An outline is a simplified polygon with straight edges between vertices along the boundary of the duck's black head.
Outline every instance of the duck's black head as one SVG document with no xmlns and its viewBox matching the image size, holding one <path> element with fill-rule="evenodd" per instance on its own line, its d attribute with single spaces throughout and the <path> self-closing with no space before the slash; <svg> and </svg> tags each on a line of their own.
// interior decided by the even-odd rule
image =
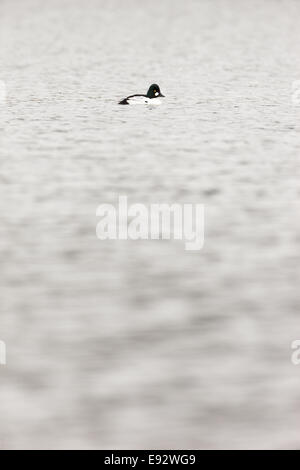
<svg viewBox="0 0 300 470">
<path fill-rule="evenodd" d="M 147 95 L 147 97 L 151 99 L 154 98 L 160 97 L 164 97 L 165 96 L 161 93 L 160 88 L 157 84 L 152 84 L 149 89 Z"/>
</svg>

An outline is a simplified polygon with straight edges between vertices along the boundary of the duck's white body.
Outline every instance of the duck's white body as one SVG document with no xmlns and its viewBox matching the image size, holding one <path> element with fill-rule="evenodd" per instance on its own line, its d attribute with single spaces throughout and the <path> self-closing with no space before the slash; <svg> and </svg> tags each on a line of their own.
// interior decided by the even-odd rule
<svg viewBox="0 0 300 470">
<path fill-rule="evenodd" d="M 151 98 L 151 99 L 146 96 L 135 96 L 127 98 L 127 104 L 134 105 L 147 105 L 156 106 L 161 104 L 161 100 L 158 98 Z"/>
</svg>

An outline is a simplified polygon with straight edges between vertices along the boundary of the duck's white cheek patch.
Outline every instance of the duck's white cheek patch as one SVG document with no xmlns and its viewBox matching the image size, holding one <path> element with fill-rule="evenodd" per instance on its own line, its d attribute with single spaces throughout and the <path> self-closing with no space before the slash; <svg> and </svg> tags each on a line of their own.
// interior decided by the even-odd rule
<svg viewBox="0 0 300 470">
<path fill-rule="evenodd" d="M 156 91 L 155 96 L 158 96 L 160 94 L 157 92 Z"/>
</svg>

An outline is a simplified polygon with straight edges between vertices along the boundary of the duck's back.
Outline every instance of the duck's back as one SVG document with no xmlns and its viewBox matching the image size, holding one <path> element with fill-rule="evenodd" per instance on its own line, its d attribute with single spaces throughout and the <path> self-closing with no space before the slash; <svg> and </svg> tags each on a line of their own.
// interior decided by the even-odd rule
<svg viewBox="0 0 300 470">
<path fill-rule="evenodd" d="M 150 100 L 146 95 L 138 94 L 134 95 L 132 95 L 119 102 L 119 104 L 124 105 L 128 105 L 144 104 L 148 104 L 148 103 Z"/>
</svg>

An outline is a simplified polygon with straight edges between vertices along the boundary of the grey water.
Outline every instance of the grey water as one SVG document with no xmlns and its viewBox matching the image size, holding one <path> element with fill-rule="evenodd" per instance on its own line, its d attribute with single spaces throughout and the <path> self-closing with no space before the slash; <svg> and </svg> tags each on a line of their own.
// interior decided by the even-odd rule
<svg viewBox="0 0 300 470">
<path fill-rule="evenodd" d="M 0 340 L 6 343 L 8 364 L 0 366 L 0 449 L 139 449 L 300 448 L 300 366 L 293 365 L 291 343 L 300 338 L 300 164 L 300 101 L 296 83 L 300 78 L 300 3 L 296 0 L 245 1 L 223 0 L 165 0 L 161 1 L 113 0 L 0 0 L 0 80 L 4 91 L 0 96 Z M 103 203 L 116 204 L 119 195 L 126 195 L 131 203 L 189 203 L 205 205 L 205 246 L 200 252 L 188 252 L 178 240 L 101 241 L 96 238 L 96 208 Z M 119 106 L 117 101 L 133 93 L 145 93 L 151 83 L 158 83 L 166 98 L 159 108 Z"/>
</svg>

